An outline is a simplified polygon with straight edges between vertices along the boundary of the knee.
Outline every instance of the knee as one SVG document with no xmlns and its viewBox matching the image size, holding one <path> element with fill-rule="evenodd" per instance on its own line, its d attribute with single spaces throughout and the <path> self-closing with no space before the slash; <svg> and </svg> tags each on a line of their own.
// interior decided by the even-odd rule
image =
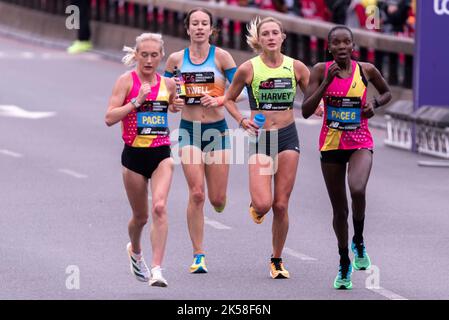
<svg viewBox="0 0 449 320">
<path fill-rule="evenodd" d="M 271 203 L 267 201 L 254 201 L 253 203 L 252 201 L 252 206 L 256 212 L 260 215 L 264 215 L 269 212 L 269 211 L 271 208 Z"/>
<path fill-rule="evenodd" d="M 142 227 L 146 225 L 148 221 L 148 217 L 149 218 L 147 214 L 143 214 L 141 215 L 134 215 L 133 219 L 132 219 L 135 225 L 139 226 L 137 227 Z"/>
<path fill-rule="evenodd" d="M 354 200 L 358 200 L 365 199 L 365 188 L 362 186 L 355 186 L 350 189 L 351 197 Z"/>
<path fill-rule="evenodd" d="M 153 205 L 152 211 L 156 219 L 164 219 L 166 215 L 166 206 L 164 202 L 162 201 L 157 201 L 159 202 L 155 202 Z"/>
<path fill-rule="evenodd" d="M 224 206 L 225 206 L 226 198 L 225 196 L 215 196 L 211 198 L 210 197 L 210 202 L 212 206 L 216 208 L 220 208 Z"/>
<path fill-rule="evenodd" d="M 349 209 L 347 208 L 343 208 L 336 210 L 334 208 L 333 213 L 333 218 L 335 224 L 335 222 L 339 222 L 343 221 L 346 222 L 349 214 Z"/>
<path fill-rule="evenodd" d="M 283 216 L 287 215 L 288 211 L 288 203 L 284 201 L 275 201 L 273 204 L 273 212 L 274 214 Z"/>
<path fill-rule="evenodd" d="M 192 202 L 197 205 L 200 205 L 204 203 L 205 199 L 205 195 L 203 190 L 197 189 L 198 190 L 193 190 L 190 197 Z"/>
</svg>

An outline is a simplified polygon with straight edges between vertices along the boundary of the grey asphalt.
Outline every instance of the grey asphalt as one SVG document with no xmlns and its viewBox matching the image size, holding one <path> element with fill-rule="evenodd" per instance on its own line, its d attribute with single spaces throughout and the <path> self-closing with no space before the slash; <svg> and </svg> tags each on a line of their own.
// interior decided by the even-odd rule
<svg viewBox="0 0 449 320">
<path fill-rule="evenodd" d="M 331 223 L 331 209 L 321 174 L 317 146 L 320 126 L 316 123 L 306 124 L 299 119 L 297 123 L 301 146 L 301 160 L 290 205 L 290 228 L 283 260 L 292 276 L 289 280 L 270 280 L 268 265 L 271 249 L 271 213 L 262 225 L 254 225 L 247 212 L 249 200 L 247 164 L 236 164 L 231 167 L 227 207 L 222 214 L 216 214 L 208 202 L 205 207 L 205 213 L 210 223 L 205 226 L 205 244 L 209 274 L 193 275 L 187 271 L 193 257 L 186 222 L 187 187 L 180 165 L 176 166 L 168 203 L 169 219 L 169 236 L 164 266 L 169 288 L 153 288 L 138 282 L 130 275 L 125 246 L 128 241 L 127 226 L 130 213 L 121 178 L 120 154 L 123 147 L 119 124 L 109 129 L 104 123 L 104 116 L 113 84 L 126 67 L 92 53 L 71 57 L 63 52 L 0 37 L 0 105 L 16 105 L 28 111 L 51 111 L 56 113 L 54 117 L 37 120 L 0 116 L 0 149 L 23 155 L 17 158 L 6 152 L 0 152 L 0 299 L 251 299 L 387 299 L 396 297 L 410 299 L 449 299 L 449 250 L 448 169 L 420 167 L 416 162 L 433 158 L 387 147 L 383 144 L 385 133 L 383 129 L 371 128 L 376 144 L 373 169 L 369 184 L 365 238 L 381 289 L 371 290 L 365 286 L 374 275 L 360 270 L 353 275 L 354 290 L 345 292 L 333 290 L 332 283 L 338 268 L 337 246 Z M 66 285 L 70 274 L 65 272 L 70 265 L 79 268 L 79 289 L 68 289 Z M 147 226 L 143 238 L 144 253 L 149 261 L 151 254 Z M 170 127 L 175 130 L 179 123 L 179 114 L 170 114 Z M 69 170 L 87 176 L 80 179 L 60 171 Z M 217 230 L 215 221 L 229 228 Z M 237 125 L 227 116 L 229 125 L 234 129 Z M 240 108 L 248 110 L 247 103 L 241 103 Z"/>
</svg>

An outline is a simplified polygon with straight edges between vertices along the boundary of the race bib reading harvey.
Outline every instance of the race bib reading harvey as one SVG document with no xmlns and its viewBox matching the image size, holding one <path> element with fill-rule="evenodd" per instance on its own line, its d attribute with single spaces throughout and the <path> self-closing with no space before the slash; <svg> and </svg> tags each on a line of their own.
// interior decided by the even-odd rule
<svg viewBox="0 0 449 320">
<path fill-rule="evenodd" d="M 287 110 L 292 108 L 294 99 L 294 95 L 291 78 L 271 78 L 264 81 L 260 82 L 259 87 L 259 96 L 258 94 L 259 109 L 267 111 L 280 111 Z"/>
<path fill-rule="evenodd" d="M 168 121 L 167 111 L 168 107 L 168 103 L 165 101 L 145 101 L 143 105 L 139 109 L 137 113 L 137 135 L 151 135 L 166 136 L 169 134 Z"/>
<path fill-rule="evenodd" d="M 186 105 L 192 105 L 201 104 L 200 100 L 203 95 L 207 94 L 212 96 L 215 85 L 215 79 L 214 72 L 187 72 L 182 74 L 185 82 L 186 96 L 185 101 Z"/>
<path fill-rule="evenodd" d="M 351 131 L 360 128 L 361 118 L 361 97 L 337 97 L 329 96 L 326 98 L 327 116 L 326 123 L 329 128 L 336 129 L 344 131 Z"/>
</svg>

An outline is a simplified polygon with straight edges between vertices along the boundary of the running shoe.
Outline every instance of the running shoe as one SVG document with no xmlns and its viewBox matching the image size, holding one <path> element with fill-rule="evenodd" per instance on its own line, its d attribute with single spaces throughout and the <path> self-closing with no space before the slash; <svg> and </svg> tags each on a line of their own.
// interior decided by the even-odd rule
<svg viewBox="0 0 449 320">
<path fill-rule="evenodd" d="M 344 289 L 348 290 L 352 289 L 352 283 L 351 278 L 352 272 L 352 268 L 351 264 L 346 265 L 348 266 L 344 266 L 340 265 L 338 274 L 334 281 L 334 288 L 337 289 Z"/>
<path fill-rule="evenodd" d="M 144 282 L 148 282 L 150 278 L 150 272 L 147 266 L 143 257 L 144 256 L 140 256 L 140 259 L 138 259 L 131 249 L 131 243 L 127 243 L 127 251 L 129 259 L 130 265 L 130 269 L 131 273 L 135 276 L 138 281 Z"/>
<path fill-rule="evenodd" d="M 218 213 L 222 213 L 225 208 L 226 204 L 226 197 L 224 203 L 222 206 L 218 207 L 214 207 L 214 210 Z"/>
<path fill-rule="evenodd" d="M 351 247 L 352 250 L 354 254 L 353 266 L 355 270 L 366 270 L 371 266 L 371 262 L 366 250 L 365 246 L 363 242 L 359 244 L 352 242 Z"/>
<path fill-rule="evenodd" d="M 76 40 L 71 46 L 67 48 L 67 52 L 70 54 L 77 54 L 85 52 L 91 50 L 93 46 L 91 41 L 82 41 Z"/>
<path fill-rule="evenodd" d="M 190 272 L 193 273 L 207 273 L 208 271 L 206 267 L 205 260 L 205 255 L 203 254 L 196 254 L 195 253 L 194 258 L 192 265 L 190 267 Z"/>
<path fill-rule="evenodd" d="M 254 208 L 253 209 L 252 204 L 250 204 L 249 212 L 251 217 L 256 224 L 261 224 L 263 221 L 265 217 L 265 215 L 261 215 L 263 216 L 258 215 Z"/>
<path fill-rule="evenodd" d="M 287 279 L 290 277 L 289 273 L 285 268 L 282 261 L 282 258 L 271 258 L 270 269 L 270 274 L 273 279 Z"/>
<path fill-rule="evenodd" d="M 160 266 L 156 266 L 151 269 L 151 277 L 149 281 L 149 285 L 152 286 L 163 287 L 167 287 L 168 285 L 167 280 L 163 277 L 162 273 L 162 269 Z"/>
</svg>

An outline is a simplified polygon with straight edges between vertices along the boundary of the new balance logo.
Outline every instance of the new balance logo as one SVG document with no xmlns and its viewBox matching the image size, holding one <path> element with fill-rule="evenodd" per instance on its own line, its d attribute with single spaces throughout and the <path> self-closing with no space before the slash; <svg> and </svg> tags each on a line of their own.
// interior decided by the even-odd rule
<svg viewBox="0 0 449 320">
<path fill-rule="evenodd" d="M 332 121 L 329 125 L 330 128 L 338 128 L 339 127 L 339 123 L 335 121 Z"/>
<path fill-rule="evenodd" d="M 270 110 L 272 108 L 272 104 L 264 104 L 263 107 L 263 109 Z"/>
</svg>

